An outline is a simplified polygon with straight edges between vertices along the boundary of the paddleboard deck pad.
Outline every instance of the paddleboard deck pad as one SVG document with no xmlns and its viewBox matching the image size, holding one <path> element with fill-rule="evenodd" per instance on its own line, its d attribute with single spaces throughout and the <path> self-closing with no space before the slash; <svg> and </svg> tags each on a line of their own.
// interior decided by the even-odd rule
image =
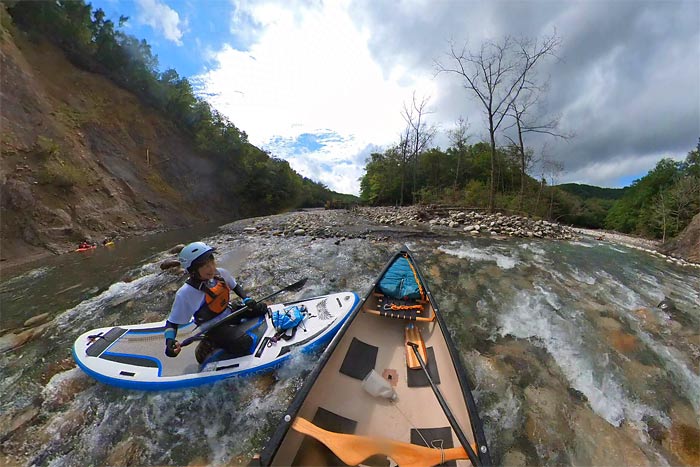
<svg viewBox="0 0 700 467">
<path fill-rule="evenodd" d="M 239 327 L 253 338 L 250 354 L 240 357 L 233 357 L 222 350 L 215 351 L 200 365 L 195 356 L 196 342 L 183 348 L 177 357 L 171 358 L 164 355 L 165 345 L 164 335 L 165 321 L 161 322 L 102 328 L 91 330 L 78 337 L 73 346 L 72 353 L 76 362 L 87 374 L 101 382 L 124 388 L 142 390 L 165 390 L 201 385 L 232 377 L 248 375 L 269 370 L 278 366 L 291 357 L 293 350 L 312 351 L 327 343 L 335 334 L 360 301 L 358 295 L 352 292 L 342 292 L 286 303 L 270 305 L 271 314 L 242 323 Z M 286 336 L 280 336 L 271 321 L 272 311 L 283 311 L 287 307 L 304 305 L 305 319 L 292 331 L 287 331 Z M 181 341 L 199 332 L 197 326 L 191 322 L 179 327 L 177 338 Z"/>
</svg>

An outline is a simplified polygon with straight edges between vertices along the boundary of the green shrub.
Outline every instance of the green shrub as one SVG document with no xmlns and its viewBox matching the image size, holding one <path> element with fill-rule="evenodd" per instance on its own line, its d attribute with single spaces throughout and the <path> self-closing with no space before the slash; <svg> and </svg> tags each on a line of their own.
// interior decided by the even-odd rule
<svg viewBox="0 0 700 467">
<path fill-rule="evenodd" d="M 152 172 L 147 175 L 146 179 L 150 187 L 155 191 L 171 199 L 176 200 L 181 199 L 180 193 L 163 179 L 157 172 Z"/>
<path fill-rule="evenodd" d="M 37 139 L 34 145 L 34 153 L 38 155 L 41 159 L 47 159 L 51 157 L 56 157 L 60 156 L 60 146 L 53 139 L 40 135 Z"/>
<path fill-rule="evenodd" d="M 86 179 L 84 170 L 70 162 L 64 161 L 58 158 L 52 158 L 43 164 L 37 175 L 39 183 L 54 186 L 61 188 L 69 188 L 83 183 Z"/>
</svg>

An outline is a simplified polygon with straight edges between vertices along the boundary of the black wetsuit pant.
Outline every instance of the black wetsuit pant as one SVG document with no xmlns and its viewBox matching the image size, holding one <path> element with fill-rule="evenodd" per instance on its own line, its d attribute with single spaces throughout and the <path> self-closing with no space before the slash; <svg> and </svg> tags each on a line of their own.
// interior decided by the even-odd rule
<svg viewBox="0 0 700 467">
<path fill-rule="evenodd" d="M 251 353 L 251 348 L 254 342 L 253 338 L 245 332 L 248 326 L 241 326 L 241 321 L 246 320 L 254 319 L 265 314 L 265 311 L 261 311 L 246 309 L 239 318 L 236 318 L 233 322 L 218 326 L 206 333 L 207 338 L 215 347 L 224 349 L 228 353 L 237 357 L 247 355 Z M 214 313 L 199 311 L 195 317 L 196 322 L 199 324 L 216 316 Z"/>
</svg>

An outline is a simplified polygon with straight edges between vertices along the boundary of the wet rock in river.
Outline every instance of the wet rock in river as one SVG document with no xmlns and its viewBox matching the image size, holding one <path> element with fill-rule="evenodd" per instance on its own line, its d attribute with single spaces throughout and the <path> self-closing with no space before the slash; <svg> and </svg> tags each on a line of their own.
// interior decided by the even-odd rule
<svg viewBox="0 0 700 467">
<path fill-rule="evenodd" d="M 105 465 L 118 466 L 144 465 L 145 461 L 144 456 L 146 449 L 143 443 L 140 439 L 129 438 L 119 442 L 112 450 L 105 461 Z"/>
<path fill-rule="evenodd" d="M 671 429 L 670 440 L 670 450 L 679 457 L 685 465 L 700 465 L 700 429 L 686 424 L 674 424 Z"/>
<path fill-rule="evenodd" d="M 173 254 L 177 254 L 186 246 L 183 244 L 178 244 L 174 246 L 169 250 L 169 253 Z"/>
<path fill-rule="evenodd" d="M 32 421 L 39 413 L 39 407 L 31 405 L 15 413 L 6 413 L 0 416 L 0 440 L 4 440 L 9 435 Z"/>
<path fill-rule="evenodd" d="M 44 372 L 42 372 L 41 379 L 42 384 L 46 385 L 51 379 L 55 375 L 59 373 L 64 372 L 76 367 L 74 360 L 69 357 L 56 362 L 50 363 Z"/>
<path fill-rule="evenodd" d="M 664 298 L 656 307 L 660 309 L 667 312 L 674 311 L 676 310 L 675 304 L 672 300 L 668 298 Z"/>
<path fill-rule="evenodd" d="M 3 335 L 0 339 L 0 353 L 12 350 L 20 347 L 31 340 L 32 340 L 41 335 L 51 323 L 46 323 L 37 327 L 28 329 L 19 333 L 12 333 Z"/>
<path fill-rule="evenodd" d="M 42 407 L 53 410 L 66 404 L 72 401 L 78 393 L 95 384 L 94 380 L 89 377 L 79 368 L 75 367 L 73 369 L 54 375 L 41 393 L 44 399 Z"/>
<path fill-rule="evenodd" d="M 671 423 L 669 436 L 665 438 L 662 444 L 668 449 L 685 465 L 700 465 L 700 422 L 693 408 L 685 404 L 675 403 L 670 411 Z"/>
<path fill-rule="evenodd" d="M 506 466 L 521 467 L 527 466 L 528 464 L 526 456 L 518 450 L 513 450 L 508 451 L 501 460 L 501 464 Z"/>
<path fill-rule="evenodd" d="M 50 453 L 53 443 L 62 438 L 67 439 L 83 429 L 88 423 L 88 415 L 85 408 L 81 407 L 71 407 L 66 411 L 61 411 L 55 412 L 51 418 L 43 425 L 41 430 L 37 433 L 35 441 L 40 442 L 45 448 Z"/>
<path fill-rule="evenodd" d="M 165 270 L 173 268 L 179 268 L 182 264 L 178 261 L 180 260 L 172 259 L 171 259 L 163 261 L 160 265 L 160 270 Z"/>
<path fill-rule="evenodd" d="M 48 312 L 33 317 L 26 320 L 23 326 L 26 327 L 32 327 L 36 325 L 42 324 L 48 321 L 49 319 L 49 314 Z"/>
<path fill-rule="evenodd" d="M 635 352 L 639 347 L 639 342 L 636 337 L 621 330 L 611 330 L 606 333 L 606 336 L 612 347 L 624 354 L 629 354 Z"/>
<path fill-rule="evenodd" d="M 571 415 L 571 426 L 576 427 L 575 434 L 575 439 L 571 445 L 575 446 L 569 464 L 576 465 L 620 465 L 651 466 L 657 463 L 648 459 L 642 450 L 633 442 L 631 438 L 625 435 L 625 430 L 612 425 L 587 407 L 582 407 L 575 410 Z"/>
</svg>

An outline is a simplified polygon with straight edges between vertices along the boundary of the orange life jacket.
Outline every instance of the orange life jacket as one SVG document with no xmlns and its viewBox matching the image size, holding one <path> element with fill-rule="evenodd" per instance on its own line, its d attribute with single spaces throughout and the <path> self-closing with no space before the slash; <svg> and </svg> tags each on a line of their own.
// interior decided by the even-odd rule
<svg viewBox="0 0 700 467">
<path fill-rule="evenodd" d="M 214 277 L 216 284 L 212 287 L 207 286 L 206 282 L 201 282 L 198 286 L 189 280 L 186 282 L 190 285 L 205 293 L 205 301 L 195 314 L 196 315 L 203 316 L 205 320 L 210 319 L 205 317 L 210 315 L 211 313 L 218 314 L 225 310 L 229 304 L 230 292 L 230 288 L 224 279 L 218 275 Z"/>
</svg>

